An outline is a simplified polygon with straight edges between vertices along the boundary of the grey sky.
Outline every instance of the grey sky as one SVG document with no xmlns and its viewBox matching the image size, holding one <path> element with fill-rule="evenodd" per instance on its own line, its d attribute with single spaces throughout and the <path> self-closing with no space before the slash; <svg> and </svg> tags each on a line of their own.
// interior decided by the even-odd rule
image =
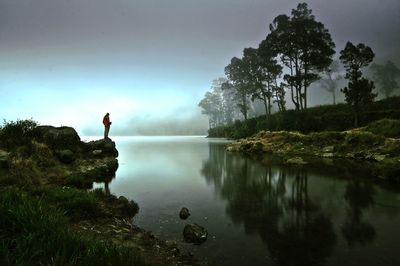
<svg viewBox="0 0 400 266">
<path fill-rule="evenodd" d="M 251 46 L 256 47 L 268 33 L 268 25 L 278 14 L 289 14 L 299 1 L 281 0 L 71 0 L 0 0 L 0 95 L 1 99 L 0 118 L 13 119 L 19 114 L 21 118 L 31 117 L 47 123 L 72 123 L 77 127 L 96 126 L 88 122 L 97 111 L 100 115 L 116 105 L 98 104 L 110 98 L 125 98 L 127 104 L 135 101 L 136 107 L 119 110 L 118 119 L 129 121 L 145 117 L 167 119 L 166 114 L 173 116 L 178 112 L 198 114 L 197 104 L 211 84 L 212 80 L 222 75 L 224 68 L 233 56 L 241 56 L 243 48 Z M 348 40 L 355 43 L 362 42 L 372 47 L 378 59 L 389 59 L 400 64 L 400 0 L 312 0 L 307 2 L 318 20 L 324 23 L 329 30 L 339 51 Z M 56 107 L 61 105 L 67 112 L 69 104 L 78 110 L 80 105 L 72 104 L 78 101 L 82 105 L 94 106 L 87 119 L 81 118 L 81 123 L 58 120 L 68 114 L 59 114 Z M 152 98 L 158 105 L 168 101 L 175 104 L 164 104 L 162 108 L 148 108 Z M 50 92 L 63 91 L 62 100 Z M 50 114 L 45 107 L 49 105 L 56 109 Z M 40 97 L 41 103 L 31 102 Z M 33 98 L 28 92 L 36 94 Z"/>
</svg>

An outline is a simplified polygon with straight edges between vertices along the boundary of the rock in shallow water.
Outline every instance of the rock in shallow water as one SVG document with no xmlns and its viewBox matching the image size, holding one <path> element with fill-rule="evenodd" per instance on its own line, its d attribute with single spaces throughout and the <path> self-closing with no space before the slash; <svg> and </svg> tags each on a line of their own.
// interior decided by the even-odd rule
<svg viewBox="0 0 400 266">
<path fill-rule="evenodd" d="M 203 227 L 199 225 L 195 224 L 187 224 L 184 229 L 183 234 L 185 241 L 191 243 L 200 244 L 206 241 L 207 239 L 208 234 L 207 230 Z"/>
<path fill-rule="evenodd" d="M 184 220 L 188 218 L 190 215 L 189 210 L 185 207 L 183 207 L 180 212 L 179 215 L 180 218 Z"/>
</svg>

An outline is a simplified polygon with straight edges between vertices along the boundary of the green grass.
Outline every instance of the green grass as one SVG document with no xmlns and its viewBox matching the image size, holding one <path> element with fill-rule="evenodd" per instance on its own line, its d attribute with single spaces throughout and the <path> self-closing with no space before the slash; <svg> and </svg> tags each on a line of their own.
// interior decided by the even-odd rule
<svg viewBox="0 0 400 266">
<path fill-rule="evenodd" d="M 69 227 L 62 210 L 48 205 L 44 199 L 30 196 L 17 189 L 5 188 L 1 188 L 0 194 L 0 265 L 144 265 L 143 261 L 140 260 L 131 249 L 115 245 L 79 235 L 71 230 Z"/>
<path fill-rule="evenodd" d="M 101 209 L 99 203 L 99 201 L 97 197 L 94 193 L 81 190 L 74 188 L 46 187 L 39 188 L 31 188 L 30 194 L 34 195 L 41 198 L 46 202 L 54 206 L 63 211 L 63 213 L 73 220 L 76 220 L 88 218 L 95 218 L 102 215 Z"/>
</svg>

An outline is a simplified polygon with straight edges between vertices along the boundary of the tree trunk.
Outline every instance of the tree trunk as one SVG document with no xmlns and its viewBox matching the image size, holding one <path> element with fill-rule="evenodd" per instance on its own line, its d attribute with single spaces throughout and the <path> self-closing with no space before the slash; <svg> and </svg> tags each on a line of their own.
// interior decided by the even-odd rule
<svg viewBox="0 0 400 266">
<path fill-rule="evenodd" d="M 336 103 L 336 100 L 335 89 L 332 90 L 333 101 L 333 105 L 337 104 Z"/>
<path fill-rule="evenodd" d="M 308 85 L 306 84 L 305 83 L 304 94 L 303 93 L 304 101 L 304 109 L 307 109 L 307 89 Z"/>
<path fill-rule="evenodd" d="M 263 102 L 265 107 L 266 115 L 267 117 L 268 115 L 268 104 L 266 98 L 265 94 L 264 96 L 263 94 Z"/>
</svg>

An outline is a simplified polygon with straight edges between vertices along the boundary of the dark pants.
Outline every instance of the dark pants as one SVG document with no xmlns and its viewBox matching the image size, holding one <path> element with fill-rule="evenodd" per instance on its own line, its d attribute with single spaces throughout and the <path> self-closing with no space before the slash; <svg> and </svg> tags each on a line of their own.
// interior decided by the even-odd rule
<svg viewBox="0 0 400 266">
<path fill-rule="evenodd" d="M 104 139 L 107 139 L 108 137 L 109 132 L 110 128 L 110 125 L 106 126 L 105 125 L 104 135 Z"/>
</svg>

